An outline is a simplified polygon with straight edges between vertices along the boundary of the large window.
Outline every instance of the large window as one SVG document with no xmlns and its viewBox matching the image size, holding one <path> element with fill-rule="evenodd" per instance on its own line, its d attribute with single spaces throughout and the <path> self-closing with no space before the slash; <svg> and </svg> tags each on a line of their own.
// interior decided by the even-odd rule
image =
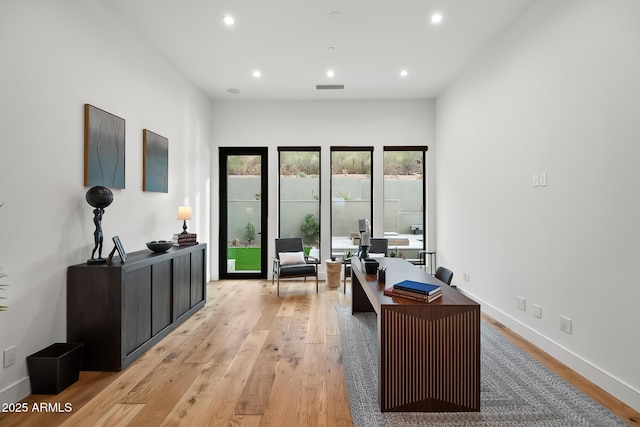
<svg viewBox="0 0 640 427">
<path fill-rule="evenodd" d="M 331 147 L 331 194 L 332 198 L 331 209 L 331 228 L 332 244 L 331 248 L 332 254 L 338 256 L 348 251 L 356 252 L 358 246 L 353 237 L 358 235 L 358 219 L 363 218 L 369 219 L 373 224 L 372 211 L 372 158 L 373 148 L 369 147 L 356 148 L 350 147 Z"/>
<path fill-rule="evenodd" d="M 320 147 L 305 148 L 279 148 L 279 237 L 302 237 L 306 252 L 319 257 L 320 239 Z"/>
<path fill-rule="evenodd" d="M 425 218 L 425 157 L 426 147 L 385 147 L 384 156 L 384 224 L 385 237 L 389 238 L 389 249 L 392 254 L 411 260 L 417 260 L 419 256 L 419 251 L 425 248 L 424 230 Z"/>
</svg>

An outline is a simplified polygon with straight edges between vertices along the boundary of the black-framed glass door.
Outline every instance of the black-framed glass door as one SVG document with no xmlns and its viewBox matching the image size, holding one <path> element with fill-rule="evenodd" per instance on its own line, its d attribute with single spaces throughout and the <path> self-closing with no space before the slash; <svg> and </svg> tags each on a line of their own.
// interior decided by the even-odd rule
<svg viewBox="0 0 640 427">
<path fill-rule="evenodd" d="M 267 274 L 267 242 L 262 238 L 267 236 L 267 183 L 267 156 L 268 152 L 266 147 L 237 147 L 220 147 L 219 152 L 220 216 L 219 266 L 221 279 L 240 278 L 250 278 L 265 279 Z"/>
</svg>

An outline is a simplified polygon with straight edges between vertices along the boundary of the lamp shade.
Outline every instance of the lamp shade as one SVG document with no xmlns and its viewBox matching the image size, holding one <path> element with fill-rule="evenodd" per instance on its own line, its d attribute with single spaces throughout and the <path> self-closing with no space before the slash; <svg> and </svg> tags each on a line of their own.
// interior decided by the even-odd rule
<svg viewBox="0 0 640 427">
<path fill-rule="evenodd" d="M 191 207 L 189 206 L 180 206 L 178 210 L 178 214 L 177 219 L 180 220 L 191 220 L 192 218 L 192 214 Z"/>
</svg>

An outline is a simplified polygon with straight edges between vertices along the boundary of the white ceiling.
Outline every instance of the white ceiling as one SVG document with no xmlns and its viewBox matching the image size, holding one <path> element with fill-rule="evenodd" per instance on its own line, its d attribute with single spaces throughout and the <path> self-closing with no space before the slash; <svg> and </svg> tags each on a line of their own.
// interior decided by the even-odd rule
<svg viewBox="0 0 640 427">
<path fill-rule="evenodd" d="M 387 99 L 434 98 L 488 46 L 534 0 L 227 0 L 102 0 L 106 4 L 111 5 L 131 27 L 207 94 L 212 99 L 254 100 Z M 344 84 L 344 90 L 316 90 L 316 84 Z M 441 12 L 445 18 L 437 27 L 429 22 L 433 12 Z M 232 28 L 224 25 L 222 16 L 232 14 L 237 22 Z M 329 79 L 325 73 L 331 68 L 335 70 L 335 76 Z M 252 74 L 258 68 L 262 74 L 261 78 L 254 78 Z M 401 69 L 408 69 L 408 77 L 400 78 Z M 231 88 L 240 90 L 239 94 L 228 93 Z"/>
</svg>

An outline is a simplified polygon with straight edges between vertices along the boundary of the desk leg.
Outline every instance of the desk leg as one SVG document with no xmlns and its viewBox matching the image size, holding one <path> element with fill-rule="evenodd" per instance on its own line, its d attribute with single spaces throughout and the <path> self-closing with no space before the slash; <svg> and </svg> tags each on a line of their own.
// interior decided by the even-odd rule
<svg viewBox="0 0 640 427">
<path fill-rule="evenodd" d="M 352 282 L 352 314 L 358 312 L 373 312 L 375 311 L 364 290 L 356 275 L 353 272 L 353 267 L 352 269 L 352 274 L 351 278 Z"/>
<path fill-rule="evenodd" d="M 346 288 L 347 270 L 347 263 L 345 262 L 343 262 L 343 268 L 344 272 L 343 277 L 343 293 L 347 294 L 346 293 Z"/>
</svg>

